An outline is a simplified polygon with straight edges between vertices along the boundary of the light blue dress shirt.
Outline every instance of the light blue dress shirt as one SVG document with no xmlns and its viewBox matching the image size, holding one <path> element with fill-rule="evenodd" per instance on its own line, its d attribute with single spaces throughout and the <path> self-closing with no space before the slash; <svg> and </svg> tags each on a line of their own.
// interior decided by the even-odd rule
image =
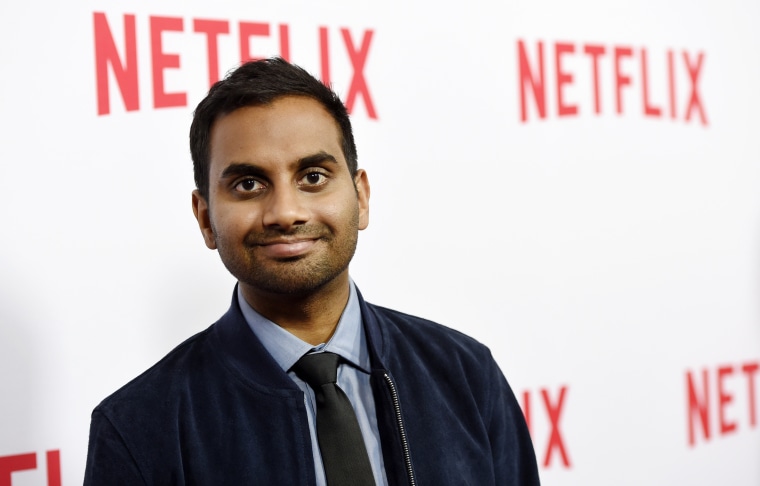
<svg viewBox="0 0 760 486">
<path fill-rule="evenodd" d="M 339 355 L 347 362 L 342 361 L 338 368 L 337 379 L 338 386 L 344 391 L 353 405 L 368 453 L 376 484 L 380 486 L 387 486 L 376 416 L 374 399 L 370 384 L 370 364 L 366 338 L 364 334 L 358 297 L 353 281 L 351 281 L 349 299 L 333 335 L 328 342 L 315 346 L 303 341 L 258 313 L 247 302 L 238 286 L 238 298 L 242 312 L 250 328 L 281 367 L 288 374 L 304 393 L 308 423 L 310 428 L 317 486 L 326 486 L 325 475 L 316 433 L 316 404 L 313 390 L 290 369 L 305 353 L 329 351 Z"/>
</svg>

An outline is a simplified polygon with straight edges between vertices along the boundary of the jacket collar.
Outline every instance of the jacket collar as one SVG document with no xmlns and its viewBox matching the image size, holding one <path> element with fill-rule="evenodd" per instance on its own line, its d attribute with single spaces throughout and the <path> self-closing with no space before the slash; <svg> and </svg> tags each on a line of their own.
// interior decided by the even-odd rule
<svg viewBox="0 0 760 486">
<path fill-rule="evenodd" d="M 210 328 L 210 337 L 219 358 L 225 366 L 243 381 L 255 388 L 275 394 L 286 396 L 300 393 L 300 389 L 274 359 L 261 342 L 251 330 L 241 312 L 236 285 L 229 310 Z M 386 341 L 383 330 L 374 311 L 365 301 L 357 287 L 359 303 L 370 357 L 371 367 L 376 370 L 383 368 Z"/>
</svg>

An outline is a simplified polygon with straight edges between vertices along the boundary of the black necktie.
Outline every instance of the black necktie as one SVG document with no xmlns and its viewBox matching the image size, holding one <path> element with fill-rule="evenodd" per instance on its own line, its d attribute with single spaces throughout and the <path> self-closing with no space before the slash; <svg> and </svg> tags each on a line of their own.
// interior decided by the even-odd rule
<svg viewBox="0 0 760 486">
<path fill-rule="evenodd" d="M 347 396 L 336 384 L 339 355 L 325 352 L 305 355 L 293 366 L 292 370 L 314 390 L 317 407 L 316 423 L 317 435 L 328 486 L 375 486 L 374 480 L 367 452 L 353 408 Z"/>
</svg>

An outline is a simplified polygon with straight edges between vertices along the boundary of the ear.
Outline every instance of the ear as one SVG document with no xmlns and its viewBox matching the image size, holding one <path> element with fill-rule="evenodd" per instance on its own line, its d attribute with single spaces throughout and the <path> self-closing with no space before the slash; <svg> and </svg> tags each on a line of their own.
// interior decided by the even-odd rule
<svg viewBox="0 0 760 486">
<path fill-rule="evenodd" d="M 359 222 L 358 229 L 362 230 L 366 229 L 369 223 L 369 207 L 370 187 L 367 175 L 365 170 L 359 169 L 354 177 L 354 182 L 357 192 L 359 212 Z"/>
<path fill-rule="evenodd" d="M 208 203 L 196 188 L 192 194 L 192 200 L 193 212 L 197 221 L 203 236 L 206 246 L 212 250 L 217 248 L 214 233 L 210 221 L 209 208 Z"/>
</svg>

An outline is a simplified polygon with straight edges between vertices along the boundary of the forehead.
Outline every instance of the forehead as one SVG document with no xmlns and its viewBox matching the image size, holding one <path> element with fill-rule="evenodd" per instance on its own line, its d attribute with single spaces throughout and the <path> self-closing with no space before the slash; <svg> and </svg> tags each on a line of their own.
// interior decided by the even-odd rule
<svg viewBox="0 0 760 486">
<path fill-rule="evenodd" d="M 285 96 L 274 100 L 270 104 L 243 107 L 221 117 L 212 125 L 210 145 L 211 176 L 231 163 L 249 163 L 256 164 L 289 162 L 321 151 L 329 154 L 345 164 L 341 143 L 342 137 L 337 123 L 326 109 L 317 101 L 311 98 L 298 96 Z"/>
</svg>

